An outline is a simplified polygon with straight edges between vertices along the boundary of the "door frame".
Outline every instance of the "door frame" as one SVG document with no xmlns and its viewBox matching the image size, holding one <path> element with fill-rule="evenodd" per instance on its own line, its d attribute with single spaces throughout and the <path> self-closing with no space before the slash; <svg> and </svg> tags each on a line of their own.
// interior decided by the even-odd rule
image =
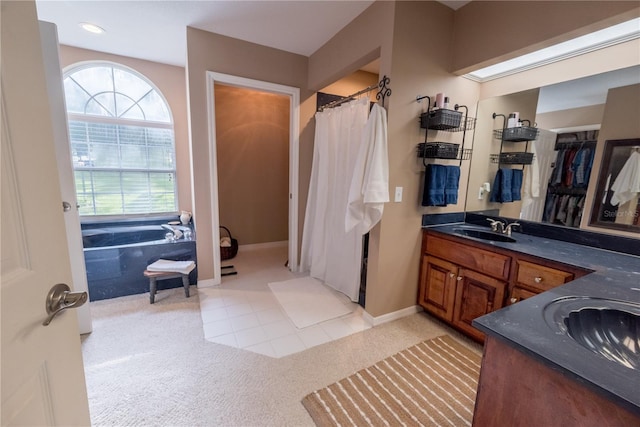
<svg viewBox="0 0 640 427">
<path fill-rule="evenodd" d="M 214 84 L 218 83 L 238 87 L 263 91 L 288 96 L 290 100 L 289 135 L 289 190 L 288 223 L 288 266 L 292 272 L 296 272 L 298 268 L 298 206 L 299 166 L 299 132 L 300 110 L 300 88 L 210 71 L 206 72 L 207 95 L 207 111 L 209 151 L 211 201 L 212 238 L 213 254 L 213 267 L 214 271 L 213 286 L 221 283 L 221 270 L 220 247 L 215 242 L 220 242 L 219 219 L 219 205 L 216 124 Z"/>
</svg>

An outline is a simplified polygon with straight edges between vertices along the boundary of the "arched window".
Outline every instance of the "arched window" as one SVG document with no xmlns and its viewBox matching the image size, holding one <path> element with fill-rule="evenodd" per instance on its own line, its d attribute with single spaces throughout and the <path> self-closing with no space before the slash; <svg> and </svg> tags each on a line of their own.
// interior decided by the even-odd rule
<svg viewBox="0 0 640 427">
<path fill-rule="evenodd" d="M 173 122 L 167 103 L 153 84 L 140 74 L 126 67 L 110 63 L 91 63 L 73 67 L 64 74 L 64 85 L 76 189 L 80 215 L 120 215 L 177 212 L 175 150 Z"/>
</svg>

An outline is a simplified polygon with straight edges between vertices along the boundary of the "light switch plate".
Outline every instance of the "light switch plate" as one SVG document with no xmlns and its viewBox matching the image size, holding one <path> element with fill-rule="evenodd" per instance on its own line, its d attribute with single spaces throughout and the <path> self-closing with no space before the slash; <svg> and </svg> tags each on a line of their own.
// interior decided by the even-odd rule
<svg viewBox="0 0 640 427">
<path fill-rule="evenodd" d="M 401 202 L 402 200 L 403 187 L 395 187 L 395 196 L 394 201 L 397 202 Z"/>
</svg>

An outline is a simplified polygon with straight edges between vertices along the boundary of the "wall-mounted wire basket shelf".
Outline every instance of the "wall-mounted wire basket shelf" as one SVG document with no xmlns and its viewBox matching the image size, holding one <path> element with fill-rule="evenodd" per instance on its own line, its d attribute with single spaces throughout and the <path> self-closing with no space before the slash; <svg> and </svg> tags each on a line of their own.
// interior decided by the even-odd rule
<svg viewBox="0 0 640 427">
<path fill-rule="evenodd" d="M 529 165 L 533 162 L 534 158 L 534 154 L 527 152 L 503 152 L 499 154 L 491 154 L 490 159 L 491 163 L 515 165 Z"/>
<path fill-rule="evenodd" d="M 469 160 L 471 155 L 472 149 L 460 148 L 459 144 L 439 142 L 423 143 L 425 142 L 417 144 L 417 157 L 422 158 L 458 160 Z"/>
<path fill-rule="evenodd" d="M 443 130 L 448 130 L 460 127 L 463 115 L 462 113 L 463 112 L 441 108 L 428 111 L 421 114 L 420 119 L 420 125 L 422 129 Z"/>
<path fill-rule="evenodd" d="M 453 110 L 439 109 L 437 110 L 433 110 L 421 114 L 420 119 L 420 127 L 423 129 L 447 131 L 448 132 L 459 132 L 469 130 L 473 130 L 475 126 L 475 118 L 471 117 L 461 117 L 463 113 Z"/>
<path fill-rule="evenodd" d="M 531 141 L 536 139 L 540 131 L 534 127 L 522 126 L 520 127 L 516 127 L 501 129 L 497 129 L 493 131 L 494 138 L 507 142 L 518 142 Z"/>
</svg>

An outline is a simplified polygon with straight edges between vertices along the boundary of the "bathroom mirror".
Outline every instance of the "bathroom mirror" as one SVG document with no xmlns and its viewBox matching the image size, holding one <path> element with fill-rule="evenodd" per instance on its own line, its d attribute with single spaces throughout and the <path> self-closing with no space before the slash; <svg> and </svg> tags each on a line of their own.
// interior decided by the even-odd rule
<svg viewBox="0 0 640 427">
<path fill-rule="evenodd" d="M 598 177 L 594 203 L 590 220 L 590 226 L 635 232 L 640 233 L 640 205 L 638 201 L 640 183 L 636 181 L 640 171 L 640 139 L 626 139 L 624 140 L 606 140 L 604 149 L 602 165 Z"/>
<path fill-rule="evenodd" d="M 580 217 L 567 224 L 545 219 L 545 208 L 547 185 L 559 153 L 556 139 L 558 134 L 571 133 L 581 134 L 597 131 L 601 125 L 607 101 L 608 89 L 640 83 L 640 65 L 601 74 L 530 90 L 480 100 L 478 104 L 476 127 L 474 133 L 465 211 L 492 214 L 515 220 L 520 219 L 535 222 L 550 222 L 556 225 L 578 228 L 580 224 Z M 521 117 L 535 122 L 539 132 L 535 145 L 537 150 L 536 157 L 539 171 L 540 191 L 538 198 L 526 199 L 523 186 L 522 200 L 510 203 L 490 203 L 491 194 L 481 190 L 486 182 L 493 188 L 498 165 L 491 162 L 490 155 L 500 152 L 500 140 L 496 140 L 492 131 L 503 127 L 502 118 L 493 119 L 492 113 L 508 115 L 512 112 L 519 112 Z M 589 194 L 598 186 L 605 187 L 608 173 L 602 179 L 602 174 L 592 173 L 588 188 Z M 637 226 L 604 221 L 604 227 L 628 231 L 640 230 Z M 592 206 L 584 206 L 581 215 L 592 220 L 590 225 L 598 226 Z M 523 151 L 515 143 L 512 147 L 505 147 L 504 151 Z M 530 166 L 525 166 L 525 177 Z"/>
</svg>

